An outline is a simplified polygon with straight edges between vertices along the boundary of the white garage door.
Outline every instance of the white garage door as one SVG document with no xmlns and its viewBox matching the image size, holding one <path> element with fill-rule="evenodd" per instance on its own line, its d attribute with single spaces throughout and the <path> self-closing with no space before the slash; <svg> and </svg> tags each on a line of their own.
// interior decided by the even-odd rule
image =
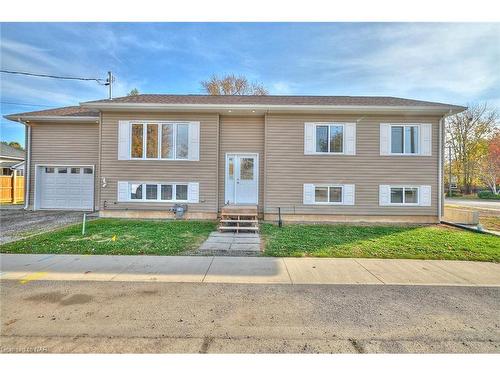
<svg viewBox="0 0 500 375">
<path fill-rule="evenodd" d="M 62 209 L 93 210 L 94 172 L 92 167 L 70 166 L 62 166 L 60 167 L 41 167 L 40 190 L 40 201 L 39 208 L 46 209 Z"/>
</svg>

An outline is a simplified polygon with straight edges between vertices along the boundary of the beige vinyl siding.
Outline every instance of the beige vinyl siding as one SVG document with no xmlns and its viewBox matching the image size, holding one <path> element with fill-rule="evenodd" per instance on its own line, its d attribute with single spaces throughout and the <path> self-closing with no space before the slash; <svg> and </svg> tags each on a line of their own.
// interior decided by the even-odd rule
<svg viewBox="0 0 500 375">
<path fill-rule="evenodd" d="M 217 174 L 218 114 L 159 113 L 103 112 L 102 117 L 101 140 L 101 177 L 106 178 L 107 186 L 101 189 L 100 200 L 100 209 L 137 209 L 166 210 L 174 205 L 173 203 L 127 202 L 117 203 L 117 181 L 154 182 L 199 182 L 199 204 L 188 203 L 188 212 L 217 212 Z M 118 160 L 118 120 L 173 121 L 200 121 L 200 161 L 174 160 Z"/>
<path fill-rule="evenodd" d="M 225 157 L 226 153 L 257 153 L 259 156 L 259 183 L 258 208 L 261 213 L 263 209 L 264 183 L 264 124 L 265 118 L 262 116 L 220 116 L 220 142 L 219 165 L 219 206 L 222 207 L 225 203 Z"/>
<path fill-rule="evenodd" d="M 280 206 L 283 214 L 301 214 L 374 215 L 423 215 L 434 216 L 438 214 L 438 128 L 439 118 L 426 116 L 414 117 L 379 115 L 289 115 L 268 114 L 266 121 L 266 172 L 265 213 L 274 214 Z M 394 122 L 423 123 L 432 123 L 432 156 L 380 156 L 380 123 L 392 123 Z M 304 122 L 327 122 L 356 122 L 356 155 L 304 155 Z M 431 185 L 431 207 L 379 207 L 379 188 L 381 184 L 388 185 L 394 184 Z M 303 187 L 305 183 L 324 183 L 355 184 L 355 206 L 324 206 L 303 204 Z"/>
<path fill-rule="evenodd" d="M 98 151 L 99 137 L 98 135 L 99 127 L 97 123 L 70 123 L 31 123 L 31 157 L 30 180 L 30 197 L 29 206 L 33 208 L 35 187 L 35 165 L 39 165 L 50 164 L 55 165 L 59 164 L 64 165 L 91 165 L 95 166 L 94 178 L 97 182 L 98 176 Z M 94 199 L 97 207 L 97 183 L 94 189 Z"/>
</svg>

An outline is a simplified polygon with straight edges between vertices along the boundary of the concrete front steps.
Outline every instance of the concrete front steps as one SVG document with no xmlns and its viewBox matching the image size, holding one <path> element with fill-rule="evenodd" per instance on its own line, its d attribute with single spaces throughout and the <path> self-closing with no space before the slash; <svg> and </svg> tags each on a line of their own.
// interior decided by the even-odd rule
<svg viewBox="0 0 500 375">
<path fill-rule="evenodd" d="M 244 233 L 258 233 L 259 229 L 258 222 L 258 211 L 256 205 L 229 205 L 222 207 L 218 230 L 221 232 Z"/>
</svg>

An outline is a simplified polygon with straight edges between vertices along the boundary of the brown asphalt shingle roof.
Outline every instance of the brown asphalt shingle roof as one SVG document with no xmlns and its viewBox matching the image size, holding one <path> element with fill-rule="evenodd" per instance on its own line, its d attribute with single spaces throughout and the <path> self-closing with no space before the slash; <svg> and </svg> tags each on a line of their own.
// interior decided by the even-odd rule
<svg viewBox="0 0 500 375">
<path fill-rule="evenodd" d="M 392 97 L 358 96 L 287 96 L 269 95 L 265 96 L 245 95 L 220 95 L 216 96 L 210 95 L 172 95 L 150 94 L 143 94 L 139 95 L 115 98 L 111 100 L 107 99 L 87 102 L 88 103 L 139 103 L 162 104 L 208 104 L 231 105 L 246 104 L 250 105 L 254 104 L 259 105 L 308 105 L 371 106 L 453 106 L 448 104 L 408 99 Z"/>
<path fill-rule="evenodd" d="M 206 95 L 173 95 L 151 94 L 140 94 L 142 95 L 119 97 L 111 100 L 107 99 L 81 103 L 84 105 L 88 103 L 123 103 L 138 104 L 142 103 L 155 104 L 187 104 L 240 105 L 282 105 L 299 106 L 304 105 L 347 106 L 408 106 L 441 107 L 443 106 L 461 110 L 466 109 L 463 107 L 442 103 L 392 97 L 358 96 L 286 96 L 270 95 L 266 96 L 244 95 L 222 95 L 218 96 Z M 99 116 L 99 111 L 78 106 L 64 107 L 37 111 L 13 114 L 7 117 L 40 116 Z"/>
<path fill-rule="evenodd" d="M 63 107 L 51 109 L 20 113 L 9 115 L 9 117 L 24 116 L 66 116 L 70 117 L 73 116 L 99 116 L 99 111 L 91 109 L 80 107 L 82 106 L 70 106 L 68 107 Z"/>
</svg>

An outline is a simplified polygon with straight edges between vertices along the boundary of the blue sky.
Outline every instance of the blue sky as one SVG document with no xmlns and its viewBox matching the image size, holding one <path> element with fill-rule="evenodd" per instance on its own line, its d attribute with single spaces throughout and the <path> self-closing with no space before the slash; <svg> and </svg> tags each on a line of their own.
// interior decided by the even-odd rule
<svg viewBox="0 0 500 375">
<path fill-rule="evenodd" d="M 202 93 L 199 82 L 215 74 L 233 73 L 246 75 L 250 80 L 263 83 L 272 94 L 321 95 L 386 95 L 462 104 L 485 100 L 500 109 L 500 24 L 349 23 L 21 23 L 1 23 L 1 65 L 3 69 L 49 74 L 104 78 L 108 70 L 112 70 L 117 78 L 115 96 L 121 96 L 136 86 L 141 93 Z M 1 115 L 75 104 L 81 101 L 106 98 L 107 89 L 92 82 L 66 81 L 1 74 Z M 24 127 L 2 118 L 0 139 L 24 143 Z"/>
</svg>

